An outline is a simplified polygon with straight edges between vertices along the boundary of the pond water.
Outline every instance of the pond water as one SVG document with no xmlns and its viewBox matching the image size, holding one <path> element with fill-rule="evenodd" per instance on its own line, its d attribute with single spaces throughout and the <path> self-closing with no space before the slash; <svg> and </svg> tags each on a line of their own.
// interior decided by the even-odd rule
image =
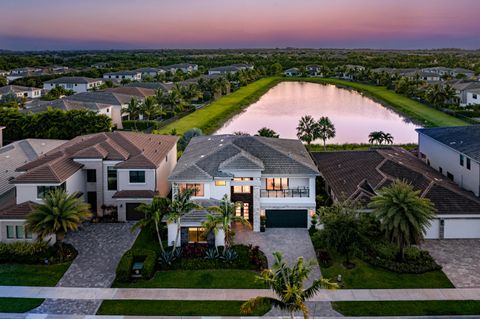
<svg viewBox="0 0 480 319">
<path fill-rule="evenodd" d="M 317 120 L 322 116 L 328 116 L 335 126 L 337 136 L 326 143 L 368 143 L 368 134 L 373 131 L 382 131 L 390 133 L 394 138 L 394 143 L 417 143 L 417 137 L 415 129 L 419 127 L 404 117 L 355 91 L 338 88 L 336 86 L 302 82 L 282 82 L 271 89 L 255 103 L 249 106 L 246 110 L 232 118 L 219 129 L 215 134 L 230 134 L 239 131 L 255 134 L 260 128 L 265 127 L 271 128 L 283 138 L 296 138 L 296 129 L 299 119 L 305 115 L 311 115 Z M 321 143 L 320 139 L 314 143 Z"/>
</svg>

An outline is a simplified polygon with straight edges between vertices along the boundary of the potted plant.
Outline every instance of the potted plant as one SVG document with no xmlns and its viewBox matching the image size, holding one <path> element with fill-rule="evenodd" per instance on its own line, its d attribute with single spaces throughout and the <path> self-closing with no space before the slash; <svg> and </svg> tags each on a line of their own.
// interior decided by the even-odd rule
<svg viewBox="0 0 480 319">
<path fill-rule="evenodd" d="M 265 232 L 266 226 L 266 216 L 261 216 L 260 219 L 260 230 L 261 232 Z"/>
</svg>

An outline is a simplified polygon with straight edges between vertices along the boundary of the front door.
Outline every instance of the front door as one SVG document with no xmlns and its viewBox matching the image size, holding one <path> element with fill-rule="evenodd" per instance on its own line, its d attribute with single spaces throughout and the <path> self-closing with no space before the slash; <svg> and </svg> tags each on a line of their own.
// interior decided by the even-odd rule
<svg viewBox="0 0 480 319">
<path fill-rule="evenodd" d="M 231 186 L 231 201 L 235 203 L 240 202 L 241 204 L 236 207 L 236 216 L 242 216 L 251 223 L 253 223 L 253 186 Z"/>
<path fill-rule="evenodd" d="M 91 211 L 96 217 L 97 211 L 97 193 L 95 192 L 87 192 L 87 203 L 90 204 Z"/>
</svg>

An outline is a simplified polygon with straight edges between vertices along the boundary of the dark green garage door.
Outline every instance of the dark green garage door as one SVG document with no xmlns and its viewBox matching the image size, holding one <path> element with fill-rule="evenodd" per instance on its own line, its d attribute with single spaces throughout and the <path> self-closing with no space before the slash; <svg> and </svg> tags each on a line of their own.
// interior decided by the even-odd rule
<svg viewBox="0 0 480 319">
<path fill-rule="evenodd" d="M 126 203 L 126 219 L 129 220 L 139 220 L 143 218 L 144 218 L 144 214 L 137 211 L 136 208 L 141 204 L 139 203 Z"/>
<path fill-rule="evenodd" d="M 307 210 L 266 210 L 266 224 L 267 228 L 307 228 Z"/>
</svg>

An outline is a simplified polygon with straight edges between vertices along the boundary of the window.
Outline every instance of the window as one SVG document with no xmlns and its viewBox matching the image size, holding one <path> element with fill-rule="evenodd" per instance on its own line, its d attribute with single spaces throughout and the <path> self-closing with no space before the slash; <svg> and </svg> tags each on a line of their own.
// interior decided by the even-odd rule
<svg viewBox="0 0 480 319">
<path fill-rule="evenodd" d="M 289 179 L 287 178 L 267 178 L 266 181 L 266 189 L 269 190 L 285 190 L 289 188 Z"/>
<path fill-rule="evenodd" d="M 73 88 L 73 84 L 69 83 L 67 83 L 66 88 L 70 89 Z"/>
<path fill-rule="evenodd" d="M 130 171 L 129 174 L 129 182 L 132 183 L 145 183 L 145 171 Z"/>
<path fill-rule="evenodd" d="M 188 229 L 188 241 L 191 242 L 205 242 L 208 240 L 207 239 L 204 233 L 205 232 L 205 228 L 197 227 L 191 227 L 189 228 Z"/>
<path fill-rule="evenodd" d="M 247 185 L 242 185 L 244 186 L 233 186 L 233 192 L 238 194 L 243 193 L 251 193 L 251 186 Z M 235 178 L 232 180 L 237 181 L 249 181 L 253 179 L 249 178 Z"/>
<path fill-rule="evenodd" d="M 8 225 L 6 226 L 7 238 L 9 239 L 13 239 L 14 237 L 14 226 L 10 225 Z"/>
<path fill-rule="evenodd" d="M 461 153 L 460 156 L 460 166 L 464 166 L 464 157 Z"/>
<path fill-rule="evenodd" d="M 65 183 L 64 183 L 59 186 L 37 186 L 37 197 L 38 199 L 42 199 L 51 191 L 53 191 L 57 189 L 61 189 L 65 190 Z"/>
<path fill-rule="evenodd" d="M 448 178 L 453 181 L 454 181 L 454 175 L 449 172 L 447 172 L 447 178 Z"/>
<path fill-rule="evenodd" d="M 204 184 L 179 184 L 178 186 L 180 191 L 183 192 L 188 189 L 192 189 L 193 191 L 192 196 L 200 197 L 204 196 Z"/>
<path fill-rule="evenodd" d="M 215 181 L 215 186 L 226 186 L 226 181 L 224 180 L 219 180 Z"/>
<path fill-rule="evenodd" d="M 439 172 L 443 174 L 443 168 L 441 167 L 439 167 Z"/>
<path fill-rule="evenodd" d="M 25 238 L 24 230 L 24 226 L 15 226 L 16 233 L 16 237 L 17 239 L 21 239 Z"/>
<path fill-rule="evenodd" d="M 25 231 L 25 238 L 28 239 L 32 239 L 33 237 L 32 233 L 30 231 L 26 230 Z"/>
<path fill-rule="evenodd" d="M 473 99 L 477 99 L 477 94 L 474 94 L 472 95 Z"/>
<path fill-rule="evenodd" d="M 468 158 L 466 160 L 466 167 L 469 171 L 471 168 L 471 160 L 472 159 Z"/>
<path fill-rule="evenodd" d="M 96 170 L 94 169 L 89 169 L 85 170 L 87 171 L 87 182 L 91 183 L 95 183 L 96 181 Z"/>
<path fill-rule="evenodd" d="M 108 190 L 117 190 L 117 172 L 115 168 L 110 166 L 108 167 L 107 168 L 107 186 Z"/>
</svg>

